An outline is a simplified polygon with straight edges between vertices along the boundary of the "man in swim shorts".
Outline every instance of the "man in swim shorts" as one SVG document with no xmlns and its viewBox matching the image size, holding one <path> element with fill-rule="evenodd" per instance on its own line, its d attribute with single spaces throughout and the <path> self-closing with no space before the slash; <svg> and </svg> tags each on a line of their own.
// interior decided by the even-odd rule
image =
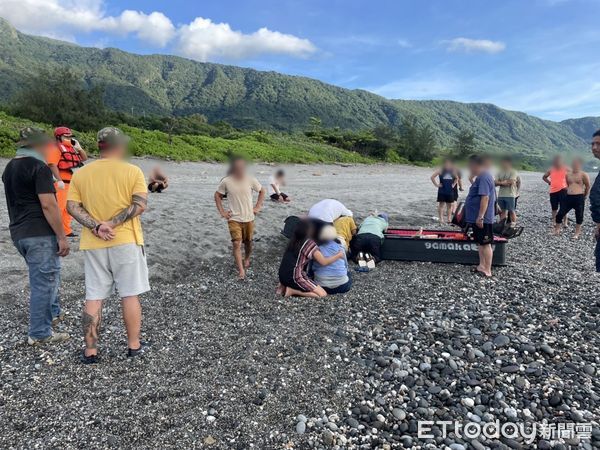
<svg viewBox="0 0 600 450">
<path fill-rule="evenodd" d="M 470 175 L 474 181 L 471 186 L 467 197 L 465 201 L 465 216 L 471 235 L 477 244 L 479 253 L 479 265 L 472 271 L 480 276 L 492 277 L 492 267 L 493 251 L 492 247 L 493 241 L 493 226 L 495 214 L 495 206 L 496 196 L 494 179 L 487 168 L 487 159 L 478 155 L 474 155 L 469 158 L 469 165 Z"/>
<path fill-rule="evenodd" d="M 553 160 L 552 165 L 548 171 L 543 175 L 543 179 L 550 187 L 549 191 L 550 195 L 550 200 L 552 211 L 552 220 L 554 225 L 561 203 L 566 199 L 568 185 L 566 178 L 569 171 L 568 166 L 563 161 L 561 156 L 557 155 Z M 566 226 L 566 214 L 564 218 Z"/>
<path fill-rule="evenodd" d="M 228 175 L 222 179 L 214 196 L 217 208 L 221 216 L 227 220 L 232 242 L 234 259 L 239 273 L 239 279 L 245 279 L 246 271 L 250 266 L 250 259 L 252 251 L 252 242 L 254 231 L 255 216 L 260 212 L 266 194 L 266 190 L 261 185 L 254 176 L 247 174 L 247 162 L 242 157 L 236 157 L 231 160 Z M 226 195 L 229 205 L 229 210 L 224 209 L 223 202 Z M 257 202 L 253 205 L 253 192 L 258 192 Z M 244 244 L 244 257 L 241 249 L 242 243 Z"/>
<path fill-rule="evenodd" d="M 590 182 L 589 175 L 583 171 L 581 159 L 577 158 L 573 160 L 571 172 L 566 176 L 568 186 L 567 190 L 567 194 L 562 204 L 556 217 L 556 221 L 554 234 L 558 235 L 561 231 L 564 217 L 572 210 L 575 210 L 576 222 L 575 234 L 572 238 L 577 239 L 580 237 L 585 207 L 585 201 L 590 189 Z"/>
<path fill-rule="evenodd" d="M 501 169 L 497 174 L 495 182 L 496 186 L 499 186 L 497 203 L 501 211 L 501 220 L 505 220 L 508 216 L 510 222 L 510 226 L 515 227 L 517 218 L 516 213 L 516 199 L 518 195 L 518 182 L 519 178 L 517 172 L 514 170 L 512 160 L 510 156 L 505 156 L 501 162 Z"/>
</svg>

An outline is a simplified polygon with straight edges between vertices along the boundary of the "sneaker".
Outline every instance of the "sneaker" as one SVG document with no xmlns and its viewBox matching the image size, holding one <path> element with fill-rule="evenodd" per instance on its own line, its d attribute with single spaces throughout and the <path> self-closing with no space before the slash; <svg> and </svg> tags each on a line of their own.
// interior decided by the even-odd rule
<svg viewBox="0 0 600 450">
<path fill-rule="evenodd" d="M 99 358 L 98 354 L 87 356 L 85 353 L 85 349 L 83 349 L 80 356 L 80 360 L 82 364 L 88 365 L 95 364 L 99 363 Z"/>
<path fill-rule="evenodd" d="M 372 256 L 368 253 L 365 256 L 367 268 L 370 270 L 374 269 L 376 265 L 375 262 L 375 261 Z"/>
<path fill-rule="evenodd" d="M 65 316 L 65 314 L 64 313 L 60 313 L 58 316 L 53 318 L 52 321 L 52 325 L 53 327 L 57 325 L 64 320 Z"/>
<path fill-rule="evenodd" d="M 359 267 L 362 268 L 366 268 L 367 264 L 364 256 L 362 252 L 360 252 L 358 256 L 357 262 Z"/>
<path fill-rule="evenodd" d="M 32 346 L 47 344 L 53 344 L 63 342 L 69 339 L 70 335 L 67 333 L 57 333 L 53 332 L 51 335 L 45 338 L 34 338 L 30 336 L 28 338 L 28 344 Z"/>
<path fill-rule="evenodd" d="M 140 341 L 140 346 L 138 349 L 134 349 L 128 348 L 127 357 L 129 358 L 133 358 L 141 356 L 145 354 L 149 349 L 149 345 L 148 343 L 144 341 Z"/>
</svg>

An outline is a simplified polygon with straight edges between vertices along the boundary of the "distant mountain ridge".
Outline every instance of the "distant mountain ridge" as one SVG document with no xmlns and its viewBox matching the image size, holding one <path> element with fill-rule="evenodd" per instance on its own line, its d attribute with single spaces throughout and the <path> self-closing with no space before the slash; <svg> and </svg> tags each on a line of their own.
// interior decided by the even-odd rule
<svg viewBox="0 0 600 450">
<path fill-rule="evenodd" d="M 589 148 L 590 130 L 600 125 L 600 118 L 571 119 L 563 122 L 548 121 L 519 112 L 508 111 L 494 105 L 477 103 L 469 104 L 450 101 L 424 101 L 390 100 L 366 91 L 345 89 L 308 78 L 217 64 L 203 63 L 169 55 L 136 55 L 116 49 L 85 48 L 70 43 L 23 34 L 16 30 L 5 20 L 0 18 L 0 102 L 7 102 L 20 88 L 25 80 L 35 71 L 69 65 L 82 74 L 88 85 L 103 84 L 106 88 L 105 101 L 110 108 L 136 114 L 183 115 L 198 113 L 206 115 L 211 121 L 224 120 L 240 128 L 260 128 L 287 131 L 304 130 L 311 117 L 320 117 L 324 126 L 357 130 L 381 125 L 398 126 L 405 115 L 409 114 L 432 127 L 440 144 L 449 146 L 459 130 L 468 129 L 476 134 L 479 146 L 487 150 L 501 149 L 528 154 L 546 155 L 551 152 L 585 151 Z"/>
</svg>

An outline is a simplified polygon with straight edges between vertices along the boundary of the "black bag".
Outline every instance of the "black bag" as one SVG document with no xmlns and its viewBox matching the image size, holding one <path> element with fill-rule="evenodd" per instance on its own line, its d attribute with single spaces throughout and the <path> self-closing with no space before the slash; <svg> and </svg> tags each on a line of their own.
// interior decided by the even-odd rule
<svg viewBox="0 0 600 450">
<path fill-rule="evenodd" d="M 505 219 L 495 223 L 493 226 L 493 233 L 498 236 L 503 237 L 507 239 L 511 239 L 517 237 L 521 235 L 525 227 L 510 227 L 510 220 L 507 216 Z"/>
<path fill-rule="evenodd" d="M 464 202 L 460 202 L 457 206 L 451 222 L 452 224 L 457 226 L 464 230 L 467 226 L 465 215 L 464 206 Z"/>
</svg>

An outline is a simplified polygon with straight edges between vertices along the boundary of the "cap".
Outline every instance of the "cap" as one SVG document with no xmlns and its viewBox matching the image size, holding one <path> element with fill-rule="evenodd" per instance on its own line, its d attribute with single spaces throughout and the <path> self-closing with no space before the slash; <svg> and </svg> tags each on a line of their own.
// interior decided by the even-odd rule
<svg viewBox="0 0 600 450">
<path fill-rule="evenodd" d="M 98 132 L 97 137 L 98 146 L 100 150 L 107 149 L 119 145 L 126 145 L 131 139 L 119 129 L 114 127 L 105 127 Z"/>
<path fill-rule="evenodd" d="M 377 217 L 380 217 L 384 219 L 385 221 L 389 223 L 389 215 L 386 213 L 381 213 L 377 215 L 379 216 Z"/>
<path fill-rule="evenodd" d="M 21 129 L 19 133 L 19 140 L 16 144 L 21 147 L 46 144 L 52 141 L 49 135 L 42 129 L 34 127 L 26 127 Z"/>
</svg>

